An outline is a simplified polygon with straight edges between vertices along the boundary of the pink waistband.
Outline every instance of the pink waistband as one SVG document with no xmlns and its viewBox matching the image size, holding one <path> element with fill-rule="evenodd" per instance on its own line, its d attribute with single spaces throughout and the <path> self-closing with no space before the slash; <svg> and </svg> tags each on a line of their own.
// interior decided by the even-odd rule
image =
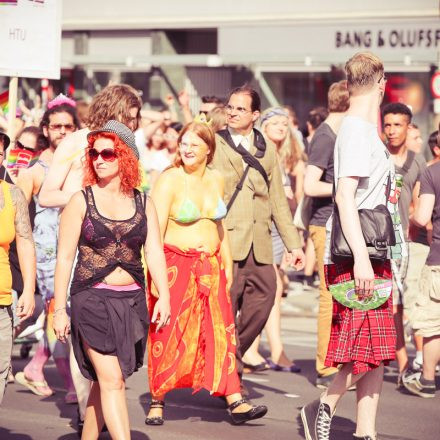
<svg viewBox="0 0 440 440">
<path fill-rule="evenodd" d="M 93 286 L 94 288 L 101 289 L 107 289 L 117 291 L 132 291 L 141 288 L 141 286 L 137 283 L 136 282 L 128 285 L 113 285 L 100 282 Z"/>
</svg>

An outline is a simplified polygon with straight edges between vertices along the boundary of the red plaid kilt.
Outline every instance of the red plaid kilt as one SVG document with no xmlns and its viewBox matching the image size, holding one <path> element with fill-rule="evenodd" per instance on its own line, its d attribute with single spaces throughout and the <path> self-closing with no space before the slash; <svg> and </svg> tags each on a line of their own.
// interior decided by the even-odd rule
<svg viewBox="0 0 440 440">
<path fill-rule="evenodd" d="M 382 362 L 386 365 L 395 358 L 396 348 L 396 333 L 393 316 L 391 295 L 388 301 L 378 308 L 371 310 L 365 310 L 350 309 L 333 299 L 333 312 L 330 339 L 325 364 L 329 367 L 336 367 L 340 364 L 353 362 L 353 374 L 357 374 L 371 370 L 379 366 Z M 354 279 L 352 262 L 324 265 L 327 286 Z M 392 279 L 392 275 L 389 261 L 372 263 L 376 279 L 377 277 Z"/>
</svg>

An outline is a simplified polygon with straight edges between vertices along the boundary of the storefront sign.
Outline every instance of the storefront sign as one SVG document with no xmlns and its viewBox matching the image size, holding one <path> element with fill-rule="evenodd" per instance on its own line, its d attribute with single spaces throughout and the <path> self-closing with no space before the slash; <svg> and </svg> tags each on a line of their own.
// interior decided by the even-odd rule
<svg viewBox="0 0 440 440">
<path fill-rule="evenodd" d="M 384 62 L 408 64 L 414 63 L 427 64 L 435 63 L 440 46 L 440 20 L 432 18 L 407 19 L 384 23 L 378 21 L 371 23 L 362 22 L 338 24 L 334 23 L 310 23 L 291 26 L 284 25 L 251 27 L 247 26 L 232 26 L 219 28 L 218 39 L 219 55 L 225 59 L 229 56 L 246 61 L 247 59 L 258 63 L 271 62 L 302 62 L 306 64 L 305 60 L 310 60 L 309 64 L 320 63 L 340 63 L 344 62 L 357 51 L 367 50 L 379 55 Z"/>
<path fill-rule="evenodd" d="M 387 48 L 391 49 L 395 48 L 404 49 L 423 49 L 436 48 L 440 47 L 440 25 L 436 28 L 429 29 L 421 28 L 410 29 L 406 28 L 380 29 L 372 30 L 368 29 L 359 31 L 357 30 L 342 30 L 336 31 L 334 40 L 336 49 L 345 48 L 368 49 Z"/>
<path fill-rule="evenodd" d="M 14 2 L 2 2 L 0 14 L 0 76 L 60 79 L 61 34 L 61 0 L 19 0 Z"/>
</svg>

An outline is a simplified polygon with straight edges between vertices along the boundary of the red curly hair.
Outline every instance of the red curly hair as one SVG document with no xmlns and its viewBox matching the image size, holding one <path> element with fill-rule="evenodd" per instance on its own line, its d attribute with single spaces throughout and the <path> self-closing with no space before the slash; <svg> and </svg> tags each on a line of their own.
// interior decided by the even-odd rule
<svg viewBox="0 0 440 440">
<path fill-rule="evenodd" d="M 116 134 L 103 132 L 89 137 L 88 140 L 88 148 L 93 148 L 95 141 L 100 138 L 105 138 L 110 139 L 114 142 L 114 147 L 119 163 L 119 175 L 121 182 L 121 188 L 123 193 L 128 195 L 132 194 L 132 190 L 140 185 L 142 179 L 138 160 L 132 151 Z M 84 172 L 83 187 L 96 184 L 98 181 L 98 177 L 95 171 L 92 160 L 88 154 L 85 155 L 85 168 Z"/>
</svg>

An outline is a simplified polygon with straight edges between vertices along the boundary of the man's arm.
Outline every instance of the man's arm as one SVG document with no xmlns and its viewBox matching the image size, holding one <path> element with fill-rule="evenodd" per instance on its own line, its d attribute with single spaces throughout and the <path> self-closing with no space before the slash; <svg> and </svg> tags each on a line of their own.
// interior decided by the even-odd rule
<svg viewBox="0 0 440 440">
<path fill-rule="evenodd" d="M 39 202 L 42 206 L 49 207 L 65 207 L 69 201 L 73 194 L 73 193 L 62 190 L 63 185 L 71 169 L 74 160 L 77 154 L 81 154 L 77 145 L 75 134 L 75 132 L 64 139 L 55 150 L 52 162 L 47 176 L 43 183 L 39 196 Z"/>
<path fill-rule="evenodd" d="M 355 196 L 359 181 L 359 177 L 341 177 L 339 182 L 335 200 L 338 208 L 342 231 L 352 252 L 354 260 L 354 272 L 356 291 L 371 296 L 374 284 L 374 274 L 369 257 L 368 251 L 362 231 L 358 211 L 355 200 Z"/>
<path fill-rule="evenodd" d="M 318 166 L 312 165 L 307 165 L 305 174 L 304 183 L 304 192 L 306 196 L 313 197 L 332 197 L 332 184 L 320 180 L 323 174 L 324 170 Z"/>
<path fill-rule="evenodd" d="M 427 193 L 420 195 L 419 202 L 417 206 L 414 214 L 412 218 L 413 222 L 420 227 L 425 227 L 431 220 L 434 207 L 435 203 L 435 195 Z"/>
<path fill-rule="evenodd" d="M 179 92 L 178 97 L 181 111 L 183 116 L 184 122 L 184 124 L 187 124 L 193 121 L 193 116 L 189 106 L 189 96 L 186 90 L 182 90 L 184 91 Z"/>
<path fill-rule="evenodd" d="M 34 169 L 36 165 L 28 169 L 24 169 L 19 175 L 16 185 L 21 189 L 25 197 L 28 204 L 29 204 L 32 198 L 34 190 Z"/>
<path fill-rule="evenodd" d="M 22 294 L 19 299 L 17 307 L 17 316 L 26 319 L 32 315 L 35 304 L 34 296 L 36 273 L 36 257 L 35 248 L 29 216 L 28 205 L 21 189 L 16 186 L 11 186 L 11 194 L 15 210 L 15 220 L 16 244 L 19 263 L 24 285 Z"/>
</svg>

